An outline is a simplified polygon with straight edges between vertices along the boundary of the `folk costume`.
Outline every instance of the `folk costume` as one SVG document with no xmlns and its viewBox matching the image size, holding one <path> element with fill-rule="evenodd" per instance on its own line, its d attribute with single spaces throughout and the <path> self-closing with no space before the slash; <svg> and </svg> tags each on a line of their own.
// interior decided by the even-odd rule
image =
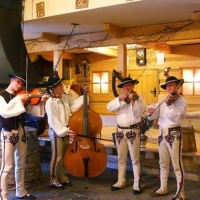
<svg viewBox="0 0 200 200">
<path fill-rule="evenodd" d="M 70 95 L 63 93 L 61 98 L 50 97 L 47 101 L 45 106 L 48 119 L 49 128 L 48 132 L 51 143 L 52 155 L 50 165 L 50 186 L 51 186 L 57 189 L 62 189 L 66 186 L 72 186 L 72 184 L 66 175 L 66 172 L 63 161 L 64 153 L 68 144 L 69 144 L 69 139 L 68 135 L 71 127 L 68 127 L 68 123 L 71 113 L 80 108 L 83 104 L 83 96 L 78 97 L 80 98 L 75 99 Z M 56 72 L 51 76 L 50 76 L 47 83 L 49 90 L 53 88 L 62 83 L 63 79 L 61 80 Z"/>
<path fill-rule="evenodd" d="M 129 152 L 132 162 L 134 180 L 133 181 L 133 194 L 137 194 L 141 193 L 140 182 L 141 176 L 140 153 L 140 127 L 141 117 L 143 113 L 144 109 L 144 102 L 141 96 L 138 96 L 135 101 L 134 106 L 130 103 L 120 100 L 118 96 L 113 100 L 107 104 L 107 109 L 111 112 L 118 113 L 116 118 L 117 122 L 117 127 L 115 135 L 116 146 L 118 154 L 118 181 L 111 186 L 111 190 L 116 190 L 120 189 L 125 188 L 126 184 L 127 157 L 127 153 Z M 128 83 L 132 83 L 132 85 L 138 84 L 139 82 L 130 78 L 126 78 L 122 80 L 122 83 L 117 87 L 121 88 Z"/>
<path fill-rule="evenodd" d="M 16 190 L 16 194 L 15 199 L 19 199 L 23 198 L 30 199 L 36 199 L 36 197 L 32 195 L 28 194 L 24 186 L 24 178 L 26 166 L 26 154 L 27 150 L 26 129 L 25 124 L 24 113 L 27 112 L 30 114 L 33 114 L 38 117 L 43 117 L 45 113 L 44 110 L 44 104 L 42 103 L 36 106 L 28 105 L 25 107 L 20 97 L 13 94 L 7 89 L 0 92 L 0 126 L 1 134 L 2 156 L 2 161 L 0 175 L 0 185 L 1 191 L 0 196 L 2 200 L 7 200 L 8 175 L 13 166 L 13 163 L 15 163 L 15 174 Z M 13 75 L 9 75 L 10 78 L 16 78 L 22 80 L 25 84 L 25 75 L 20 72 Z"/>
<path fill-rule="evenodd" d="M 186 100 L 183 96 L 179 94 L 178 98 L 174 101 L 169 104 L 163 98 L 156 104 L 149 105 L 147 109 L 147 113 L 149 108 L 153 108 L 155 109 L 153 113 L 148 119 L 154 119 L 158 118 L 159 131 L 158 134 L 158 147 L 159 155 L 160 173 L 159 178 L 160 176 L 160 187 L 151 195 L 154 197 L 160 196 L 168 193 L 168 179 L 170 163 L 170 159 L 171 159 L 174 170 L 176 176 L 177 184 L 177 189 L 176 193 L 172 199 L 173 200 L 185 200 L 184 187 L 184 171 L 182 161 L 182 150 L 183 144 L 181 123 L 187 110 L 187 104 Z M 175 76 L 171 76 L 166 79 L 166 83 L 160 86 L 166 90 L 167 85 L 174 82 L 179 85 L 183 84 L 183 80 L 178 80 Z"/>
</svg>

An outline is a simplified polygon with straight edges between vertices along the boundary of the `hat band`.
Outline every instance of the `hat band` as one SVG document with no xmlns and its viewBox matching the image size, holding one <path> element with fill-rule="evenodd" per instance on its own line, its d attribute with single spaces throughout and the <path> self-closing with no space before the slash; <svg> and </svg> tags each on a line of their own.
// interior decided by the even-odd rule
<svg viewBox="0 0 200 200">
<path fill-rule="evenodd" d="M 123 82 L 120 84 L 132 83 L 134 81 L 128 80 Z"/>
<path fill-rule="evenodd" d="M 20 77 L 15 75 L 15 77 L 23 81 L 24 82 L 26 82 L 26 80 L 24 80 L 24 79 Z"/>
</svg>

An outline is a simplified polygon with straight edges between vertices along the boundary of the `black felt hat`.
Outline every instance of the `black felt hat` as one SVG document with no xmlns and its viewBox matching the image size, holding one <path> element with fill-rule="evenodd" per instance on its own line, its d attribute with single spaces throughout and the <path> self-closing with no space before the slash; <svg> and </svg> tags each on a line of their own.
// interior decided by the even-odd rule
<svg viewBox="0 0 200 200">
<path fill-rule="evenodd" d="M 26 83 L 26 75 L 22 72 L 17 72 L 14 74 L 9 74 L 7 75 L 11 78 L 17 78 L 21 80 L 25 83 Z"/>
<path fill-rule="evenodd" d="M 121 81 L 123 82 L 116 87 L 121 88 L 122 88 L 124 84 L 129 83 L 133 83 L 135 85 L 139 83 L 139 81 L 135 79 L 136 80 L 134 80 L 129 77 L 125 78 Z"/>
<path fill-rule="evenodd" d="M 176 82 L 178 85 L 180 82 L 180 86 L 184 83 L 184 79 L 177 79 L 177 78 L 173 76 L 169 76 L 166 80 L 166 83 L 162 85 L 161 84 L 161 88 L 166 90 L 166 85 L 169 83 Z"/>
<path fill-rule="evenodd" d="M 59 77 L 57 71 L 54 71 L 53 73 L 49 78 L 47 82 L 48 89 L 49 87 L 50 89 L 61 83 L 64 79 L 64 78 L 59 79 L 61 78 Z"/>
</svg>

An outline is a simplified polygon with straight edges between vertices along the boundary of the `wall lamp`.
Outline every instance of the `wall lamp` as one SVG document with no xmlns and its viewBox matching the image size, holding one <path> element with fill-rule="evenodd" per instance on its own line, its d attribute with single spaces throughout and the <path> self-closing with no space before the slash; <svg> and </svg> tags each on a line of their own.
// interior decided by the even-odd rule
<svg viewBox="0 0 200 200">
<path fill-rule="evenodd" d="M 168 67 L 164 69 L 164 76 L 169 76 L 169 71 L 171 68 L 172 67 Z"/>
</svg>

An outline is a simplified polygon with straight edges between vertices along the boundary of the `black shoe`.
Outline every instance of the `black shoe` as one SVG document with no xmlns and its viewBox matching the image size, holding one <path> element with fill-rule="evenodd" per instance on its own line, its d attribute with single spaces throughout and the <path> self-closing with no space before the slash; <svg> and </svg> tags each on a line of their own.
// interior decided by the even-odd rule
<svg viewBox="0 0 200 200">
<path fill-rule="evenodd" d="M 25 199 L 32 200 L 37 199 L 34 195 L 28 194 L 24 195 L 26 196 L 20 197 L 15 196 L 15 200 L 20 199 Z"/>
<path fill-rule="evenodd" d="M 55 189 L 65 189 L 63 185 L 58 181 L 53 181 L 55 182 L 51 182 L 53 183 L 49 186 L 52 187 Z"/>
<path fill-rule="evenodd" d="M 142 193 L 142 190 L 135 190 L 133 189 L 132 193 L 134 194 L 132 195 L 137 195 Z"/>
<path fill-rule="evenodd" d="M 66 182 L 62 183 L 60 183 L 64 186 L 72 186 L 73 185 L 71 181 L 67 180 Z"/>
<path fill-rule="evenodd" d="M 116 187 L 112 185 L 111 188 L 112 191 L 120 190 L 121 189 L 125 189 L 123 188 Z"/>
</svg>

